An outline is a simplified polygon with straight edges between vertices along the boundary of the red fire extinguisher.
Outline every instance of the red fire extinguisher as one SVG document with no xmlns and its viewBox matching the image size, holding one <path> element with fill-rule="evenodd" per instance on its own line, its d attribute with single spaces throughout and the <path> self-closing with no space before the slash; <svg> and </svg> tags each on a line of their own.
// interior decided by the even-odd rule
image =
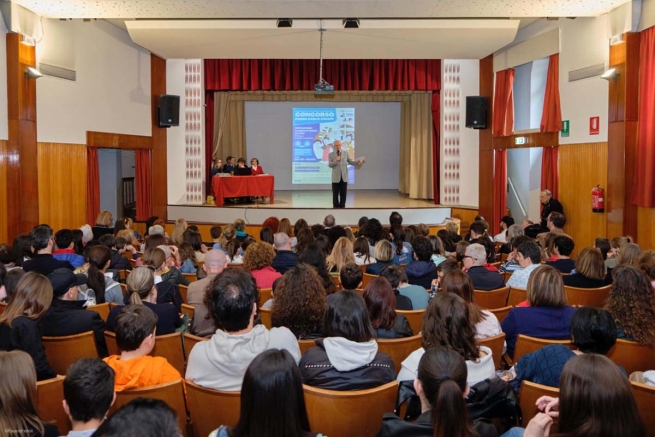
<svg viewBox="0 0 655 437">
<path fill-rule="evenodd" d="M 598 185 L 591 190 L 592 197 L 592 211 L 595 212 L 600 212 L 600 213 L 604 212 L 604 189 Z"/>
</svg>

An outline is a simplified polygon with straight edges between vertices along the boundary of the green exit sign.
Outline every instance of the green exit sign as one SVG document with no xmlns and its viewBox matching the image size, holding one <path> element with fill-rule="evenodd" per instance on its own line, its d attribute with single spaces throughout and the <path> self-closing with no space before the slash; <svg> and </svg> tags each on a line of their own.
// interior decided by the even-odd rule
<svg viewBox="0 0 655 437">
<path fill-rule="evenodd" d="M 562 123 L 561 137 L 569 137 L 570 135 L 570 124 L 569 120 L 563 120 Z"/>
</svg>

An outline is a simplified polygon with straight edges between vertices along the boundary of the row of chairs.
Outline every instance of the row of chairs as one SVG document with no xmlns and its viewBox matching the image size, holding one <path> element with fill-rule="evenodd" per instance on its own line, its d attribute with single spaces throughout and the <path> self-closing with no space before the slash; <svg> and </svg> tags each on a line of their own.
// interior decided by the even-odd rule
<svg viewBox="0 0 655 437">
<path fill-rule="evenodd" d="M 490 309 L 502 308 L 506 306 L 515 306 L 527 299 L 527 294 L 525 289 L 504 287 L 490 291 L 474 290 L 475 301 L 481 308 Z M 564 287 L 567 297 L 568 304 L 574 306 L 589 306 L 597 308 L 603 308 L 607 302 L 612 286 L 608 285 L 601 288 L 593 288 L 589 289 L 566 286 Z"/>
</svg>

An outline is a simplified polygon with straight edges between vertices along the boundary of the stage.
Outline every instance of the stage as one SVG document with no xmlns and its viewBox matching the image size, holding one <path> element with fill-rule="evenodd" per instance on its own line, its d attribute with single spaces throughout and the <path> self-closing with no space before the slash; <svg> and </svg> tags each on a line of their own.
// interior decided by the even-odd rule
<svg viewBox="0 0 655 437">
<path fill-rule="evenodd" d="M 190 222 L 211 223 L 228 223 L 242 217 L 248 224 L 261 224 L 267 217 L 274 216 L 281 218 L 288 217 L 293 224 L 298 218 L 303 218 L 311 224 L 321 223 L 327 214 L 333 214 L 338 224 L 349 225 L 356 225 L 360 217 L 364 216 L 377 218 L 384 224 L 388 224 L 388 217 L 395 209 L 403 215 L 405 225 L 423 223 L 431 225 L 444 223 L 451 215 L 451 208 L 434 204 L 432 200 L 411 199 L 395 190 L 348 190 L 346 209 L 332 209 L 332 190 L 328 188 L 324 190 L 300 191 L 275 191 L 274 196 L 275 204 L 259 203 L 234 205 L 226 204 L 220 207 L 205 205 L 168 205 L 168 220 L 183 218 Z"/>
</svg>

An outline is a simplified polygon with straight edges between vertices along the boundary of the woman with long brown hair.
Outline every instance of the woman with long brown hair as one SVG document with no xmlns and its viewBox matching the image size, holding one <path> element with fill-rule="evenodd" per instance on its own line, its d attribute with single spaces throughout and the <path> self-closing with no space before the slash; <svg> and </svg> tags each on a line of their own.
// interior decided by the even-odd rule
<svg viewBox="0 0 655 437">
<path fill-rule="evenodd" d="M 184 242 L 184 231 L 187 229 L 188 225 L 185 219 L 180 218 L 175 221 L 173 232 L 171 236 L 171 242 L 178 246 Z"/>
<path fill-rule="evenodd" d="M 398 381 L 416 379 L 420 360 L 426 350 L 439 347 L 444 347 L 453 349 L 465 359 L 468 370 L 467 382 L 472 385 L 495 376 L 495 367 L 493 362 L 491 349 L 485 346 L 477 346 L 475 338 L 475 327 L 471 322 L 469 308 L 464 299 L 452 293 L 440 293 L 431 300 L 424 316 L 422 347 L 412 353 L 402 363 L 402 368 L 398 375 Z"/>
<path fill-rule="evenodd" d="M 0 430 L 4 430 L 3 435 L 12 435 L 12 431 L 17 435 L 23 435 L 33 437 L 55 437 L 60 435 L 56 426 L 42 421 L 36 409 L 37 394 L 36 373 L 35 368 L 32 360 L 28 354 L 22 351 L 16 350 L 8 352 L 0 352 L 0 405 Z"/>
<path fill-rule="evenodd" d="M 396 312 L 396 297 L 391 285 L 388 280 L 382 277 L 377 277 L 370 281 L 364 290 L 363 297 L 369 312 L 372 326 L 375 331 L 378 338 L 400 338 L 412 336 L 414 333 L 408 321 L 405 316 Z"/>
<path fill-rule="evenodd" d="M 580 288 L 599 288 L 606 285 L 605 277 L 606 277 L 604 260 L 601 251 L 595 248 L 584 248 L 575 262 L 575 270 L 569 275 L 563 276 L 564 285 Z"/>
<path fill-rule="evenodd" d="M 612 270 L 613 284 L 608 301 L 608 309 L 614 318 L 617 325 L 617 337 L 638 342 L 643 345 L 651 347 L 655 346 L 655 295 L 649 279 L 642 270 L 630 265 L 620 265 Z"/>
<path fill-rule="evenodd" d="M 56 374 L 49 364 L 41 340 L 41 334 L 38 323 L 50 306 L 53 298 L 53 291 L 51 283 L 46 277 L 35 272 L 28 272 L 22 277 L 13 293 L 11 301 L 5 310 L 0 316 L 0 350 L 6 351 L 21 350 L 28 353 L 32 358 L 37 374 L 37 379 L 42 380 L 54 378 Z M 1 366 L 0 374 L 5 374 L 5 369 Z M 0 403 L 0 412 L 4 409 L 4 405 Z"/>
</svg>

